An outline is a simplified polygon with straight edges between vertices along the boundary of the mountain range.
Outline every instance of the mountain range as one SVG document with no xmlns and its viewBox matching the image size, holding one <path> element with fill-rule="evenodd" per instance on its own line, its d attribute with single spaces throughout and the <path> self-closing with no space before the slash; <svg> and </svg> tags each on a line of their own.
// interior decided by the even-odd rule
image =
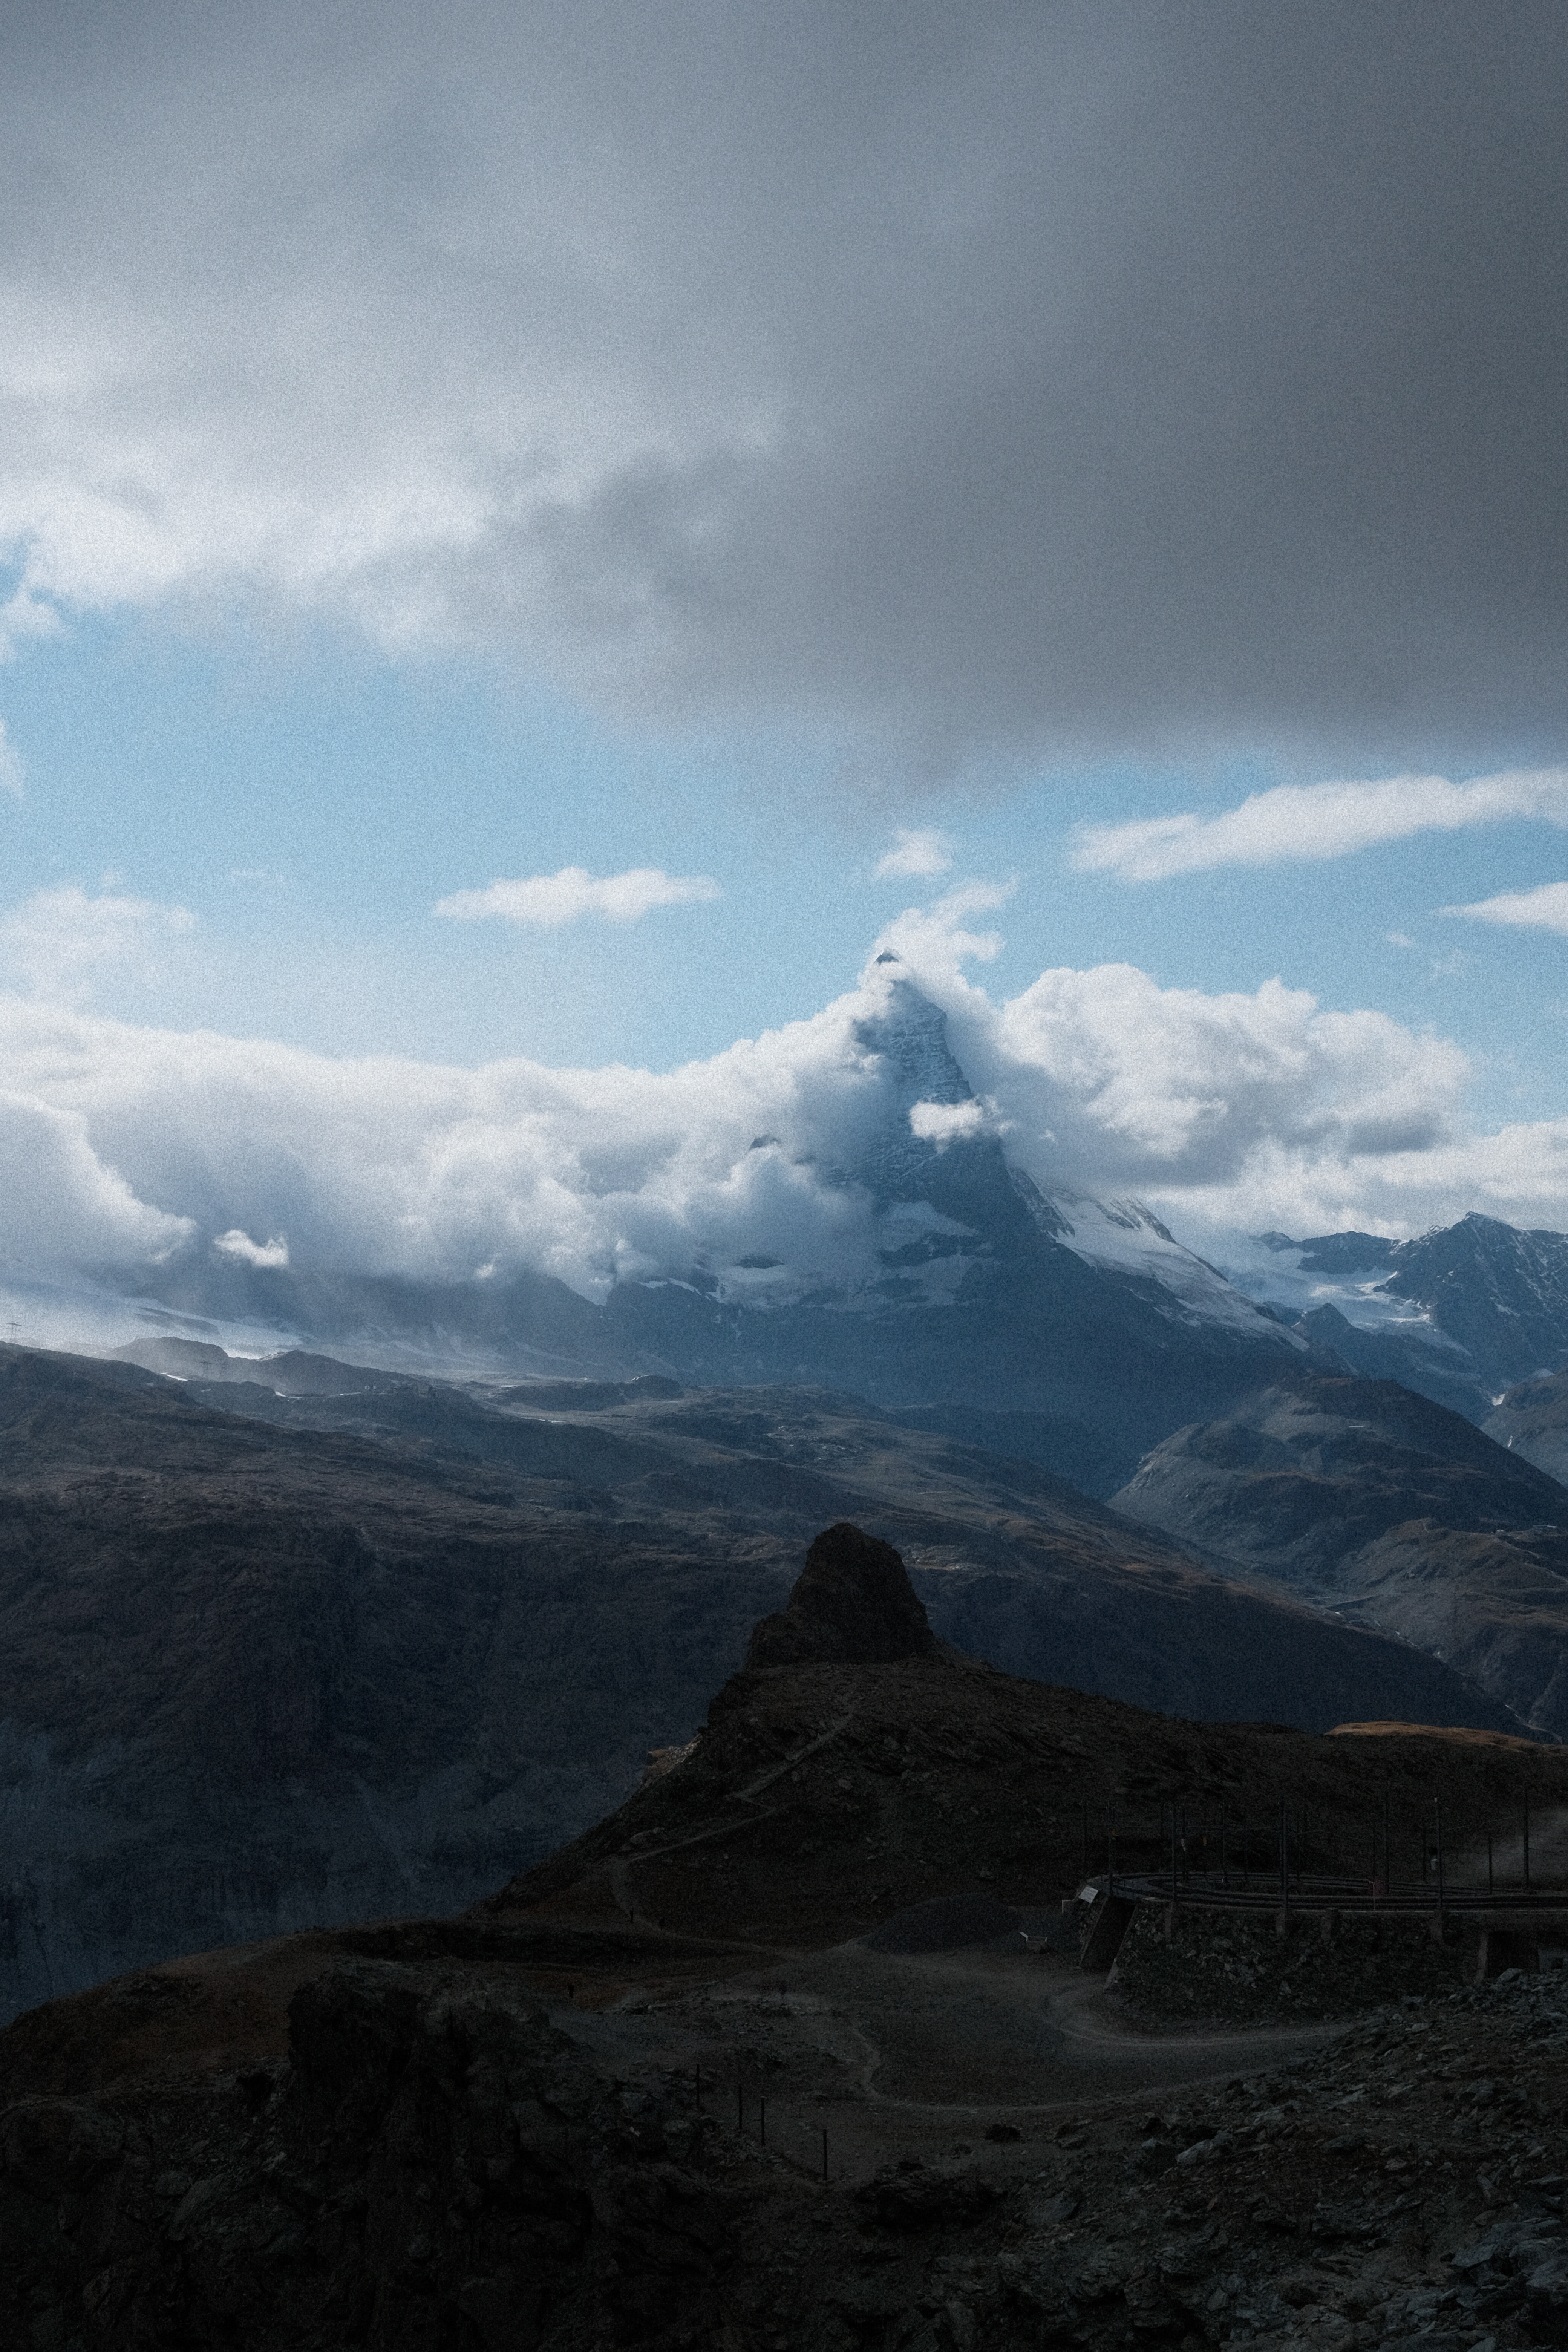
<svg viewBox="0 0 1568 2352">
<path fill-rule="evenodd" d="M 1236 1252 L 1229 1275 L 1188 1248 L 1145 1206 L 1064 1185 L 1045 1191 L 1018 1167 L 951 1047 L 944 1013 L 889 959 L 879 1008 L 858 1022 L 854 1041 L 879 1081 L 841 1163 L 795 1171 L 854 1206 L 870 1252 L 853 1275 L 794 1260 L 789 1233 L 735 1259 L 694 1235 L 689 1259 L 592 1297 L 527 1266 L 443 1282 L 352 1272 L 329 1263 L 271 1263 L 200 1237 L 142 1276 L 133 1295 L 100 1283 L 86 1322 L 97 1349 L 177 1337 L 248 1357 L 323 1352 L 366 1366 L 458 1380 L 672 1379 L 685 1385 L 823 1384 L 1043 1465 L 1102 1499 L 1126 1483 L 1144 1454 L 1184 1425 L 1213 1420 L 1294 1365 L 1395 1380 L 1481 1423 L 1512 1384 L 1568 1365 L 1568 1237 L 1520 1231 L 1479 1215 L 1408 1243 L 1353 1232 L 1298 1241 L 1274 1232 Z M 751 1152 L 784 1159 L 778 1138 L 760 1133 Z"/>
<path fill-rule="evenodd" d="M 649 1754 L 692 1737 L 710 1692 L 740 1661 L 749 1626 L 777 1605 L 803 1544 L 824 1523 L 849 1517 L 898 1545 L 938 1634 L 1013 1674 L 1192 1717 L 1267 1720 L 1321 1731 L 1346 1719 L 1522 1728 L 1505 1698 L 1389 1634 L 1337 1621 L 1297 1595 L 1216 1571 L 1196 1554 L 1055 1478 L 832 1391 L 759 1387 L 675 1392 L 669 1380 L 462 1388 L 285 1356 L 276 1366 L 226 1361 L 219 1380 L 0 1349 L 0 2003 L 6 2011 L 167 1953 L 477 1897 L 572 1836 L 637 1784 Z M 158 1341 L 155 1351 L 210 1375 L 206 1349 Z M 1470 1433 L 1515 1477 L 1552 1483 Z"/>
<path fill-rule="evenodd" d="M 1403 1242 L 1352 1231 L 1296 1241 L 1276 1232 L 1258 1237 L 1263 1255 L 1240 1279 L 1293 1321 L 1294 1329 L 1353 1369 L 1375 1378 L 1394 1378 L 1481 1423 L 1506 1389 L 1568 1362 L 1568 1236 L 1547 1231 L 1522 1230 L 1474 1212 L 1453 1225 Z"/>
<path fill-rule="evenodd" d="M 882 1109 L 844 1166 L 816 1173 L 870 1208 L 876 1265 L 829 1282 L 767 1252 L 616 1286 L 596 1301 L 539 1272 L 426 1285 L 189 1248 L 125 1299 L 109 1360 L 0 1349 L 0 1790 L 12 1832 L 0 1895 L 0 2002 L 13 2007 L 166 1952 L 384 1911 L 468 1903 L 621 1800 L 653 1751 L 683 1744 L 815 1526 L 850 1517 L 900 1547 L 941 1638 L 1006 1672 L 1184 1717 L 1330 1727 L 1390 1719 L 1561 1738 L 1568 1727 L 1568 1376 L 1560 1238 L 1472 1218 L 1419 1241 L 1267 1235 L 1236 1281 L 1184 1247 L 1145 1207 L 1040 1189 L 1016 1169 L 951 1048 L 942 1013 L 896 971 L 858 1042 L 883 1072 Z"/>
<path fill-rule="evenodd" d="M 648 1279 L 620 1279 L 598 1300 L 549 1275 L 524 1269 L 447 1284 L 352 1274 L 325 1265 L 258 1263 L 204 1241 L 147 1271 L 134 1297 L 98 1302 L 100 1326 L 119 1325 L 118 1344 L 164 1335 L 219 1345 L 246 1355 L 324 1350 L 363 1363 L 460 1378 L 670 1377 L 685 1384 L 823 1383 L 885 1407 L 952 1417 L 954 1430 L 997 1438 L 1090 1492 L 1109 1493 L 1173 1426 L 1215 1414 L 1312 1345 L 1179 1242 L 1139 1203 L 1044 1192 L 1015 1166 L 948 1042 L 945 1014 L 901 974 L 889 973 L 881 1009 L 858 1024 L 856 1045 L 879 1075 L 876 1113 L 844 1165 L 811 1168 L 813 1184 L 840 1193 L 868 1217 L 871 1255 L 852 1278 L 791 1263 L 788 1242 L 729 1263 L 694 1244 L 690 1261 Z M 782 1154 L 777 1138 L 762 1134 L 751 1151 Z M 973 1415 L 1007 1415 L 1005 1426 L 975 1423 Z"/>
</svg>

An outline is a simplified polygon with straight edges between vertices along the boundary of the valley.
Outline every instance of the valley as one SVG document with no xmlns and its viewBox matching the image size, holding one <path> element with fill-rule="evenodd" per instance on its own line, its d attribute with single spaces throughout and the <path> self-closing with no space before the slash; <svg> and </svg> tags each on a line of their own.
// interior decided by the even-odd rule
<svg viewBox="0 0 1568 2352">
<path fill-rule="evenodd" d="M 516 1394 L 296 1362 L 265 1381 L 176 1381 L 142 1367 L 0 1349 L 0 1791 L 7 1843 L 0 1883 L 0 1993 L 7 2012 L 175 1951 L 395 1912 L 458 1908 L 569 1840 L 637 1786 L 649 1750 L 685 1743 L 817 1528 L 853 1516 L 901 1549 L 942 1638 L 1001 1669 L 1177 1715 L 1274 1721 L 1315 1729 L 1369 1717 L 1519 1728 L 1508 1708 L 1421 1652 L 1231 1577 L 1040 1470 L 903 1423 L 846 1397 L 801 1389 L 671 1394 L 671 1381 L 590 1388 L 580 1409 L 528 1410 Z"/>
</svg>

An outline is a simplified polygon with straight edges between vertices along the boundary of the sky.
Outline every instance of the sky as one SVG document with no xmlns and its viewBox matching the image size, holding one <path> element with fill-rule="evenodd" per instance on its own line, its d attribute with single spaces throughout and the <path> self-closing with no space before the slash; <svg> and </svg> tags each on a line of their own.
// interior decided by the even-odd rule
<svg viewBox="0 0 1568 2352">
<path fill-rule="evenodd" d="M 1568 25 L 1555 5 L 57 5 L 0 10 L 0 1168 L 12 1170 L 11 1266 L 134 1265 L 234 1233 L 315 1259 L 459 1272 L 521 1259 L 586 1286 L 729 1243 L 738 1098 L 826 1154 L 888 942 L 947 1008 L 1006 1148 L 1047 1185 L 1135 1192 L 1199 1242 L 1231 1231 L 1418 1230 L 1472 1210 L 1568 1228 Z"/>
</svg>

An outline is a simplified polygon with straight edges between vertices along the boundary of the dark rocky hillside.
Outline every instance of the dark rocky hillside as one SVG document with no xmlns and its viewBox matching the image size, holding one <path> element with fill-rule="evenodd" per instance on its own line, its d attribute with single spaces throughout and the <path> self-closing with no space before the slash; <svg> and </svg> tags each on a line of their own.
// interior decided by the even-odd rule
<svg viewBox="0 0 1568 2352">
<path fill-rule="evenodd" d="M 0 1879 L 0 1999 L 7 2010 L 174 1951 L 343 1919 L 462 1905 L 576 1832 L 635 1787 L 648 1751 L 689 1739 L 712 1690 L 741 1660 L 751 1624 L 780 1601 L 805 1540 L 826 1521 L 852 1515 L 905 1550 L 939 1633 L 998 1665 L 1190 1716 L 1241 1715 L 1317 1727 L 1363 1717 L 1509 1725 L 1508 1714 L 1450 1672 L 1405 1648 L 1235 1586 L 1026 1463 L 1003 1460 L 817 1391 L 590 1393 L 578 1413 L 484 1403 L 450 1386 L 289 1363 L 281 1397 L 261 1380 L 180 1385 L 141 1370 L 6 1349 L 0 1360 L 0 1778 L 8 1834 Z"/>
<path fill-rule="evenodd" d="M 1176 1801 L 1212 1828 L 1225 1806 L 1231 1857 L 1267 1875 L 1276 1861 L 1279 1803 L 1287 1799 L 1313 1867 L 1358 1874 L 1387 1799 L 1399 1876 L 1420 1875 L 1433 1797 L 1444 1802 L 1454 1852 L 1516 1823 L 1521 1797 L 1547 1815 L 1568 1800 L 1568 1750 L 1494 1735 L 1381 1729 L 1316 1738 L 1267 1724 L 1195 1723 L 1010 1676 L 950 1649 L 928 1652 L 902 1612 L 888 1609 L 878 1654 L 843 1664 L 839 1628 L 812 1594 L 827 1565 L 839 1585 L 881 1574 L 837 1528 L 819 1538 L 788 1606 L 790 1663 L 777 1664 L 776 1617 L 757 1627 L 745 1668 L 712 1699 L 703 1734 L 672 1769 L 654 1775 L 619 1811 L 477 1908 L 484 1920 L 632 1918 L 688 1933 L 818 1944 L 865 1932 L 888 1913 L 977 1882 L 1014 1906 L 1065 1891 L 1111 1857 L 1123 1871 L 1162 1866 L 1164 1805 Z"/>
<path fill-rule="evenodd" d="M 1568 1373 L 1547 1373 L 1512 1387 L 1498 1402 L 1482 1426 L 1495 1442 L 1559 1481 L 1568 1481 Z"/>
<path fill-rule="evenodd" d="M 1568 1488 L 1457 1414 L 1394 1383 L 1300 1373 L 1271 1386 L 1222 1422 L 1184 1430 L 1151 1453 L 1115 1506 L 1221 1566 L 1274 1581 L 1362 1623 L 1377 1626 L 1462 1670 L 1542 1734 L 1568 1735 Z"/>
<path fill-rule="evenodd" d="M 1511 1979 L 1468 1992 L 1419 1922 L 1426 1968 L 1352 1990 L 1352 2018 L 1165 2036 L 1156 1970 L 1136 1971 L 1142 2010 L 1131 2032 L 1054 1926 L 1079 1874 L 1082 1813 L 1111 1813 L 1131 1862 L 1149 1858 L 1163 1800 L 1250 1820 L 1260 1850 L 1282 1799 L 1324 1859 L 1355 1851 L 1386 1800 L 1396 1839 L 1419 1848 L 1434 1792 L 1472 1830 L 1529 1796 L 1542 1817 L 1568 1800 L 1563 1751 L 1428 1734 L 1338 1738 L 1170 1720 L 928 1653 L 907 1591 L 875 1622 L 889 1580 L 842 1528 L 789 1603 L 796 1647 L 890 1652 L 747 1668 L 716 1696 L 698 1744 L 595 1831 L 458 1919 L 387 1922 L 172 1962 L 31 2012 L 0 2034 L 0 2336 L 33 2350 L 413 2351 L 915 2352 L 1222 2342 L 1415 2345 L 1432 2352 L 1562 2341 L 1568 2291 L 1554 2140 L 1568 2084 L 1568 2017 Z"/>
</svg>

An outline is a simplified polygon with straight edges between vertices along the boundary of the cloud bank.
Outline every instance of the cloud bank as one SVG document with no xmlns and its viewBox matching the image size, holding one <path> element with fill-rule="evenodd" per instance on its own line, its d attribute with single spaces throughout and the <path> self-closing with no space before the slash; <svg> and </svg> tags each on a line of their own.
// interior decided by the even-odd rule
<svg viewBox="0 0 1568 2352">
<path fill-rule="evenodd" d="M 459 891 L 437 902 L 436 915 L 462 921 L 498 918 L 518 925 L 560 929 L 591 913 L 621 924 L 636 922 L 655 908 L 712 901 L 721 895 L 718 883 L 707 877 L 675 877 L 658 868 L 632 869 L 615 876 L 595 877 L 581 867 L 563 867 L 553 875 L 495 881 L 484 888 Z"/>
<path fill-rule="evenodd" d="M 1543 885 L 1526 891 L 1500 894 L 1484 901 L 1442 908 L 1438 911 L 1446 916 L 1479 920 L 1508 927 L 1539 928 L 1568 936 L 1568 881 Z"/>
<path fill-rule="evenodd" d="M 154 979 L 172 944 L 195 930 L 196 919 L 187 908 L 125 896 L 107 887 L 95 896 L 73 883 L 37 891 L 0 919 L 0 966 L 31 993 L 66 1003 L 85 1002 L 98 978 L 110 972 Z"/>
<path fill-rule="evenodd" d="M 1526 757 L 1552 757 L 1568 718 L 1562 643 L 1568 613 L 1568 320 L 1561 298 L 1568 17 L 1553 0 L 1322 0 L 1310 8 L 1235 0 L 875 0 L 722 10 L 707 0 L 458 0 L 437 15 L 406 0 L 275 1 L 231 11 L 84 4 L 10 11 L 0 112 L 7 232 L 0 272 L 0 544 L 16 566 L 0 634 L 15 646 L 64 612 L 247 607 L 351 623 L 387 647 L 491 647 L 613 710 L 658 723 L 789 723 L 892 748 L 867 775 L 1265 741 L 1283 755 L 1482 759 L 1500 733 Z"/>
<path fill-rule="evenodd" d="M 27 1277 L 104 1265 L 129 1266 L 158 1261 L 196 1236 L 192 1221 L 150 1206 L 100 1155 L 90 1137 L 90 1123 L 80 1112 L 54 1106 L 36 1086 L 16 1094 L 0 1086 L 0 1186 L 5 1201 L 5 1234 L 0 1242 L 0 1268 Z"/>
<path fill-rule="evenodd" d="M 1458 784 L 1435 776 L 1399 776 L 1381 781 L 1277 787 L 1213 818 L 1191 814 L 1082 829 L 1075 843 L 1071 861 L 1079 870 L 1109 872 L 1131 884 L 1229 866 L 1256 867 L 1299 861 L 1323 861 L 1431 831 L 1454 831 L 1510 819 L 1531 818 L 1568 827 L 1568 769 L 1506 772 Z"/>
<path fill-rule="evenodd" d="M 1184 1234 L 1238 1228 L 1418 1230 L 1479 1207 L 1527 1223 L 1568 1226 L 1568 1120 L 1475 1135 L 1465 1121 L 1466 1060 L 1453 1045 L 1372 1012 L 1331 1013 L 1275 980 L 1250 994 L 1164 989 L 1132 966 L 1048 971 L 1015 998 L 994 1001 L 967 970 L 991 941 L 966 928 L 976 903 L 1000 896 L 973 884 L 888 926 L 855 989 L 815 1015 L 663 1075 L 628 1068 L 557 1069 L 518 1060 L 467 1070 L 395 1058 L 337 1060 L 278 1045 L 135 1028 L 37 1000 L 0 999 L 0 1171 L 6 1173 L 11 1269 L 132 1267 L 184 1249 L 212 1249 L 261 1265 L 454 1279 L 529 1266 L 598 1297 L 615 1279 L 706 1275 L 747 1296 L 800 1278 L 856 1281 L 874 1271 L 874 1203 L 852 1177 L 900 1120 L 940 1145 L 983 1126 L 1044 1189 L 1145 1196 Z M 908 1102 L 897 1072 L 866 1045 L 861 1027 L 910 976 L 943 1006 L 976 1103 Z"/>
<path fill-rule="evenodd" d="M 946 835 L 937 828 L 900 828 L 896 831 L 894 846 L 879 861 L 874 870 L 877 878 L 922 877 L 935 876 L 950 870 L 953 861 L 951 847 Z"/>
</svg>

